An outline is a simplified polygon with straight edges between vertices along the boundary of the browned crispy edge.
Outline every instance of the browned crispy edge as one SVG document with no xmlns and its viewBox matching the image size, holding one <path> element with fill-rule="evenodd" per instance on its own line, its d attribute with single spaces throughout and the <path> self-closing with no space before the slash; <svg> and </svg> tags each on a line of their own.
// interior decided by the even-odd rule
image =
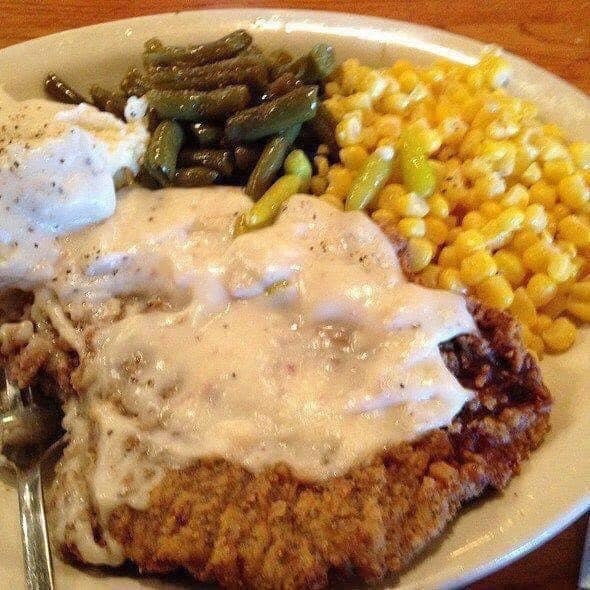
<svg viewBox="0 0 590 590">
<path fill-rule="evenodd" d="M 462 336 L 442 346 L 447 364 L 464 385 L 477 391 L 477 398 L 461 411 L 450 428 L 437 430 L 412 443 L 394 446 L 368 464 L 323 484 L 301 481 L 283 464 L 256 476 L 224 460 L 201 460 L 190 468 L 170 472 L 152 492 L 149 509 L 140 512 L 123 505 L 112 514 L 109 530 L 124 547 L 125 555 L 144 572 L 168 573 L 183 567 L 198 580 L 213 581 L 230 588 L 321 588 L 340 578 L 373 582 L 401 571 L 431 540 L 438 536 L 464 503 L 482 494 L 488 487 L 502 489 L 548 430 L 551 397 L 543 384 L 536 362 L 523 348 L 515 322 L 504 313 L 484 309 L 469 302 L 482 336 Z M 67 381 L 76 361 L 45 337 L 7 359 L 13 375 L 23 384 L 37 373 L 45 383 L 58 382 L 71 389 Z M 80 558 L 75 547 L 62 547 L 65 554 L 74 559 Z M 404 262 L 403 243 L 396 241 Z"/>
</svg>

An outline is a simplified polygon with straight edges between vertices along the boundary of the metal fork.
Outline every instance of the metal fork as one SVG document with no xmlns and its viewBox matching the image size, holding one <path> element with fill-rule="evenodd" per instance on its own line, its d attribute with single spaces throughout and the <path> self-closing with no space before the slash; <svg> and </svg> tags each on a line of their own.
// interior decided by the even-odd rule
<svg viewBox="0 0 590 590">
<path fill-rule="evenodd" d="M 20 517 L 25 575 L 28 590 L 53 590 L 53 576 L 44 509 L 41 476 L 41 462 L 63 442 L 61 423 L 62 414 L 57 402 L 47 397 L 35 396 L 30 388 L 21 391 L 6 379 L 6 387 L 0 393 L 0 452 L 16 472 L 20 511 Z"/>
</svg>

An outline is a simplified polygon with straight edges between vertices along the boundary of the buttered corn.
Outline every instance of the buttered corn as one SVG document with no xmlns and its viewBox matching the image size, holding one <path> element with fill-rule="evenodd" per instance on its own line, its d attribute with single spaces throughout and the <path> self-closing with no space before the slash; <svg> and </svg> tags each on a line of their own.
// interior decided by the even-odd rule
<svg viewBox="0 0 590 590">
<path fill-rule="evenodd" d="M 590 142 L 566 143 L 558 126 L 540 122 L 535 104 L 509 95 L 503 87 L 509 76 L 509 65 L 500 55 L 490 52 L 473 67 L 442 61 L 423 68 L 401 60 L 386 68 L 372 69 L 355 60 L 346 60 L 326 86 L 326 106 L 337 121 L 336 138 L 340 148 L 340 162 L 328 168 L 327 161 L 316 158 L 316 174 L 311 181 L 312 191 L 337 206 L 366 206 L 374 219 L 391 221 L 408 241 L 409 264 L 422 283 L 457 292 L 469 292 L 490 307 L 510 311 L 522 324 L 525 343 L 540 356 L 545 349 L 556 353 L 568 349 L 575 341 L 577 323 L 590 321 Z M 365 177 L 375 151 L 385 147 L 396 152 L 392 164 L 370 181 Z"/>
</svg>

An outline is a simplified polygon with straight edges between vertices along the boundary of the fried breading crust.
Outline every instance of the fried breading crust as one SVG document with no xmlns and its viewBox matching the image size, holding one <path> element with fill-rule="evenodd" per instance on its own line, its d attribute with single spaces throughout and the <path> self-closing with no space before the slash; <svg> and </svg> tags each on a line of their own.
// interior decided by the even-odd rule
<svg viewBox="0 0 590 590">
<path fill-rule="evenodd" d="M 489 488 L 502 489 L 547 431 L 551 399 L 534 360 L 522 347 L 515 323 L 508 315 L 471 305 L 482 336 L 460 336 L 442 347 L 448 366 L 465 386 L 477 390 L 477 397 L 462 410 L 449 429 L 439 429 L 415 442 L 396 445 L 367 465 L 322 484 L 301 481 L 283 465 L 256 475 L 223 460 L 203 460 L 188 469 L 170 472 L 152 492 L 149 509 L 140 512 L 123 505 L 112 514 L 109 529 L 124 548 L 126 556 L 144 572 L 169 572 L 183 567 L 198 580 L 213 581 L 227 588 L 322 588 L 335 580 L 352 578 L 370 583 L 399 572 L 433 539 L 439 535 L 463 504 Z"/>
<path fill-rule="evenodd" d="M 468 302 L 481 334 L 461 336 L 440 346 L 448 367 L 464 385 L 476 391 L 476 398 L 463 409 L 449 428 L 438 429 L 413 442 L 397 445 L 345 475 L 320 484 L 299 480 L 284 464 L 256 475 L 224 460 L 202 459 L 189 468 L 169 472 L 151 493 L 149 507 L 141 512 L 124 505 L 112 512 L 109 530 L 122 546 L 126 557 L 144 572 L 165 573 L 184 568 L 198 580 L 217 583 L 228 588 L 284 589 L 321 588 L 339 579 L 374 582 L 402 571 L 427 544 L 439 535 L 464 504 L 490 488 L 501 490 L 548 431 L 551 396 L 542 382 L 537 362 L 524 350 L 516 322 L 506 313 L 488 310 L 472 301 Z M 50 390 L 59 384 L 60 395 L 77 395 L 69 379 L 78 359 L 58 346 L 59 340 L 36 336 L 20 352 L 0 357 L 0 362 L 22 387 L 33 379 Z M 404 241 L 397 237 L 393 227 L 381 226 L 390 237 L 409 276 Z M 80 555 L 75 545 L 60 548 L 67 558 L 80 562 Z"/>
</svg>

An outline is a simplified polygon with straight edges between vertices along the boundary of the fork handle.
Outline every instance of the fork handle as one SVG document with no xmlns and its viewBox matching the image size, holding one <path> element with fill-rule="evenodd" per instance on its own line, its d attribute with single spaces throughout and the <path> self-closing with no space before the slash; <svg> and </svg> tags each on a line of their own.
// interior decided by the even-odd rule
<svg viewBox="0 0 590 590">
<path fill-rule="evenodd" d="M 22 540 L 26 582 L 28 590 L 54 590 L 51 558 L 49 547 L 44 510 L 40 468 L 38 464 L 28 469 L 18 470 L 18 486 Z"/>
</svg>

